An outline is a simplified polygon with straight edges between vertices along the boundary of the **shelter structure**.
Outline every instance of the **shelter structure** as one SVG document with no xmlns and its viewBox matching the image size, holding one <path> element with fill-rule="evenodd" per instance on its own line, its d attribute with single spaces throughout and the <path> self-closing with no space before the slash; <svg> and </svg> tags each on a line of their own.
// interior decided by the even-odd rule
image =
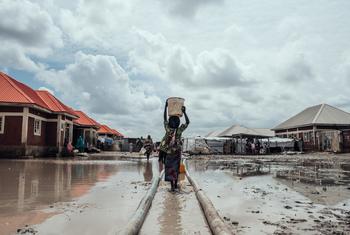
<svg viewBox="0 0 350 235">
<path fill-rule="evenodd" d="M 60 153 L 65 143 L 72 142 L 73 132 L 73 120 L 78 118 L 73 110 L 64 104 L 50 93 L 46 91 L 37 91 L 16 80 L 4 73 L 0 71 L 0 85 L 1 89 L 0 96 L 0 156 L 4 157 L 23 156 L 36 156 L 55 155 Z"/>
<path fill-rule="evenodd" d="M 100 125 L 98 130 L 97 132 L 98 136 L 97 147 L 103 150 L 120 150 L 123 148 L 119 145 L 122 145 L 122 141 L 121 141 L 124 137 L 121 133 L 114 129 L 113 129 L 106 125 Z"/>
<path fill-rule="evenodd" d="M 86 143 L 90 146 L 96 146 L 97 142 L 97 131 L 100 127 L 100 126 L 95 120 L 91 118 L 85 113 L 83 111 L 75 110 L 75 112 L 78 117 L 79 118 L 74 120 L 73 139 L 73 145 L 75 145 L 76 144 L 79 137 L 80 136 L 82 136 Z"/>
<path fill-rule="evenodd" d="M 117 130 L 113 129 L 106 125 L 102 125 L 104 124 L 100 125 L 98 130 L 97 132 L 99 137 L 107 137 L 115 139 L 119 139 L 123 138 L 123 135 L 119 132 Z"/>
<path fill-rule="evenodd" d="M 255 138 L 269 138 L 274 137 L 274 132 L 268 129 L 258 128 L 248 128 L 244 126 L 240 125 L 233 125 L 222 132 L 218 134 L 218 137 L 223 137 L 250 138 L 248 137 Z"/>
<path fill-rule="evenodd" d="M 315 106 L 309 107 L 273 128 L 276 136 L 281 137 L 296 138 L 303 141 L 305 150 L 316 151 L 350 152 L 350 113 L 327 104 L 320 104 Z"/>
<path fill-rule="evenodd" d="M 246 153 L 255 152 L 259 153 L 262 148 L 261 141 L 263 139 L 267 139 L 274 137 L 274 132 L 269 129 L 263 128 L 249 128 L 242 125 L 234 125 L 222 131 L 213 131 L 207 134 L 205 138 L 208 144 L 208 140 L 212 140 L 216 138 L 226 138 L 224 139 L 216 139 L 216 142 L 224 142 L 223 153 L 237 153 L 241 154 Z M 257 147 L 256 151 L 249 150 L 253 143 Z"/>
</svg>

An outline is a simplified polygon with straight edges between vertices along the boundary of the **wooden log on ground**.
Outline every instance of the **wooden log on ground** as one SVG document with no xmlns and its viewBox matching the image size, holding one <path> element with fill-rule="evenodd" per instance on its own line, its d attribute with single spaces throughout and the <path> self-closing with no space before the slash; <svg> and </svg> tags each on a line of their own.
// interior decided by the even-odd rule
<svg viewBox="0 0 350 235">
<path fill-rule="evenodd" d="M 200 187 L 198 183 L 192 178 L 191 177 L 187 169 L 187 165 L 185 163 L 186 175 L 186 176 L 193 187 L 196 194 L 196 196 L 200 204 L 205 216 L 211 230 L 214 235 L 230 235 L 234 234 L 224 222 L 222 218 L 220 216 L 212 203 L 209 198 L 208 198 Z"/>
<path fill-rule="evenodd" d="M 164 170 L 158 175 L 160 176 L 156 176 L 152 179 L 152 183 L 151 187 L 141 201 L 137 209 L 130 220 L 129 221 L 126 227 L 121 231 L 113 232 L 112 234 L 133 235 L 137 235 L 139 232 L 147 215 L 152 203 L 154 197 L 157 191 L 157 190 L 160 180 L 164 174 Z"/>
</svg>

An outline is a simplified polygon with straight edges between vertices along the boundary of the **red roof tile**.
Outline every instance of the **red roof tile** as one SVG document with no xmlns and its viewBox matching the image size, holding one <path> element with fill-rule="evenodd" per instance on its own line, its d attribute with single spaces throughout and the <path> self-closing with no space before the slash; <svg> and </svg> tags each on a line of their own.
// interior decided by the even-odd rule
<svg viewBox="0 0 350 235">
<path fill-rule="evenodd" d="M 109 134 L 118 136 L 123 137 L 125 137 L 122 134 L 114 129 L 111 128 L 106 125 L 100 125 L 100 129 L 98 131 L 99 134 Z"/>
<path fill-rule="evenodd" d="M 112 130 L 106 125 L 100 125 L 100 127 L 98 131 L 96 131 L 100 134 L 113 134 Z"/>
<path fill-rule="evenodd" d="M 88 115 L 81 111 L 76 110 L 74 111 L 79 118 L 75 120 L 74 121 L 75 124 L 83 126 L 95 127 L 99 127 L 100 125 L 94 120 L 88 116 Z"/>
<path fill-rule="evenodd" d="M 51 111 L 61 113 L 71 114 L 70 115 L 78 117 L 78 116 L 74 111 L 73 109 L 69 107 L 64 104 L 53 95 L 50 92 L 42 90 L 37 90 L 36 92 Z"/>
<path fill-rule="evenodd" d="M 0 72 L 0 85 L 1 89 L 0 96 L 0 102 L 9 103 L 31 104 L 40 106 L 41 107 L 46 109 L 50 109 L 48 107 L 34 90 L 24 84 L 17 81 L 6 74 L 2 72 Z"/>
<path fill-rule="evenodd" d="M 46 91 L 36 91 L 31 88 L 23 83 L 19 82 L 6 74 L 0 71 L 0 85 L 2 92 L 0 92 L 0 102 L 6 103 L 27 104 L 36 105 L 49 111 L 63 113 L 71 115 L 77 117 L 73 110 L 69 107 L 63 104 L 63 103 L 50 93 Z"/>
<path fill-rule="evenodd" d="M 115 133 L 116 136 L 124 137 L 125 136 L 118 131 L 114 129 L 111 130 Z"/>
</svg>

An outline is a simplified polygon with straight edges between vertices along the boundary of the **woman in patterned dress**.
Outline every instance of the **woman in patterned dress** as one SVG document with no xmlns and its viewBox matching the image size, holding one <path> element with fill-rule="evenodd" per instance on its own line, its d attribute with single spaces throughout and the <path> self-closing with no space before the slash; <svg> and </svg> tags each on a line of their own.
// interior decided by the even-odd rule
<svg viewBox="0 0 350 235">
<path fill-rule="evenodd" d="M 181 159 L 182 145 L 181 137 L 183 132 L 188 126 L 190 122 L 186 112 L 186 109 L 183 105 L 182 110 L 185 117 L 186 123 L 180 126 L 180 118 L 177 116 L 170 116 L 168 121 L 167 118 L 167 112 L 168 102 L 166 102 L 164 113 L 164 127 L 166 132 L 161 142 L 160 147 L 160 152 L 166 153 L 165 162 L 165 181 L 169 181 L 171 184 L 171 190 L 173 193 L 178 186 L 177 184 Z"/>
</svg>

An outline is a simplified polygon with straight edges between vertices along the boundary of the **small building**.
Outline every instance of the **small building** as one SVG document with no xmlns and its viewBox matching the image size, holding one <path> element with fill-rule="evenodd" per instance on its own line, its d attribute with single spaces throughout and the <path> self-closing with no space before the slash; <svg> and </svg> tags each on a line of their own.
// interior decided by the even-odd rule
<svg viewBox="0 0 350 235">
<path fill-rule="evenodd" d="M 111 128 L 106 125 L 100 125 L 98 131 L 97 130 L 98 138 L 98 148 L 99 148 L 103 150 L 121 150 L 122 140 L 124 137 L 121 133 L 116 130 Z"/>
<path fill-rule="evenodd" d="M 72 141 L 73 133 L 73 120 L 77 118 L 73 110 L 65 105 L 50 93 L 46 91 L 36 91 L 22 83 L 19 82 L 4 73 L 0 72 L 0 85 L 1 89 L 0 96 L 0 157 L 28 156 L 53 156 L 59 154 L 66 142 Z"/>
<path fill-rule="evenodd" d="M 97 143 L 97 130 L 99 129 L 99 125 L 95 120 L 91 118 L 85 113 L 82 111 L 76 110 L 74 111 L 78 117 L 79 118 L 74 120 L 73 133 L 73 145 L 75 146 L 80 135 L 81 136 L 82 136 L 86 143 L 91 146 L 95 147 Z"/>
<path fill-rule="evenodd" d="M 116 130 L 111 128 L 106 125 L 100 125 L 98 130 L 97 132 L 99 137 L 108 137 L 114 139 L 114 140 L 121 139 L 124 137 L 121 133 Z"/>
<path fill-rule="evenodd" d="M 327 104 L 322 104 L 313 106 L 306 109 L 273 128 L 277 137 L 290 138 L 295 138 L 302 140 L 305 150 L 314 151 L 350 152 L 350 113 L 349 113 Z"/>
</svg>

